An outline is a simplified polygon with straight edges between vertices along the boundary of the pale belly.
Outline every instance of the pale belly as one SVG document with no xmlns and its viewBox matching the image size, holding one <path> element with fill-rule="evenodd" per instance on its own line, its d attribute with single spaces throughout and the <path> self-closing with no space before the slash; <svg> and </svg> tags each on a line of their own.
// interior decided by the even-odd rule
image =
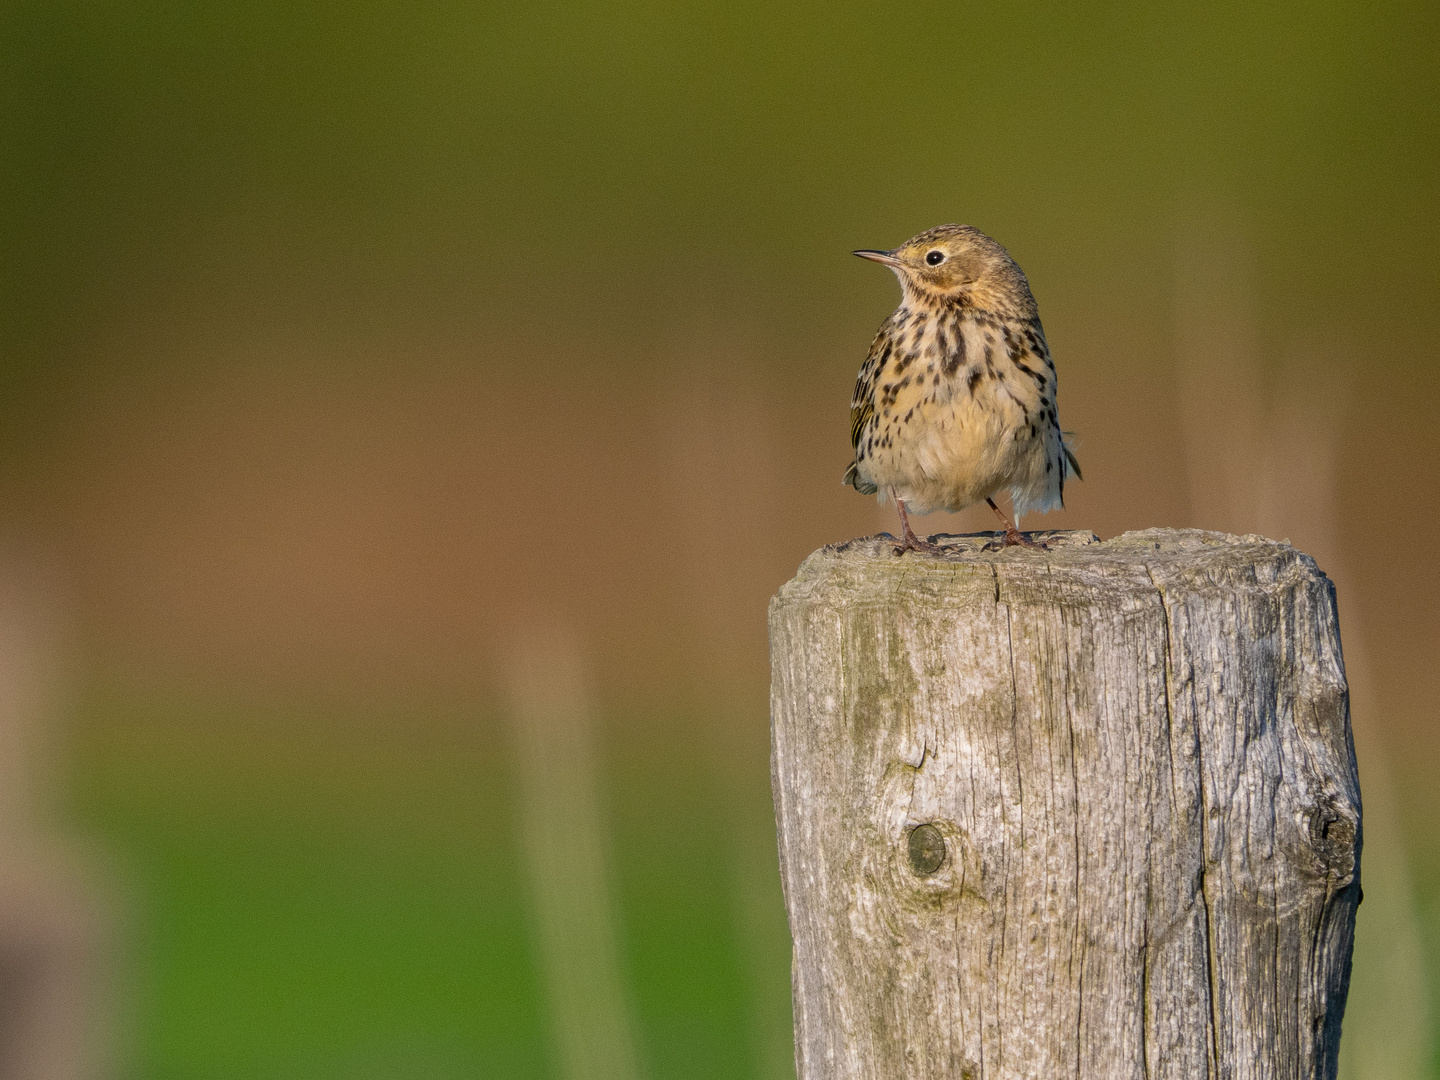
<svg viewBox="0 0 1440 1080">
<path fill-rule="evenodd" d="M 961 372 L 939 387 L 917 385 L 900 394 L 879 421 L 876 440 L 861 468 L 878 487 L 882 501 L 893 493 L 913 512 L 956 511 L 1009 489 L 1020 513 L 1059 506 L 1059 433 L 1039 419 L 1030 401 L 1031 415 L 1027 421 L 1025 407 L 993 379 L 987 379 L 971 393 Z"/>
</svg>

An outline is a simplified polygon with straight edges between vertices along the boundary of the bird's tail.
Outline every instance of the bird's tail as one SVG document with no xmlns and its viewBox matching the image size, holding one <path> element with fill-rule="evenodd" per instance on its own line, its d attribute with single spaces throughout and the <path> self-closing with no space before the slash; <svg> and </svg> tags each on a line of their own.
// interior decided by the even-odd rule
<svg viewBox="0 0 1440 1080">
<path fill-rule="evenodd" d="M 1083 475 L 1077 458 L 1072 447 L 1071 440 L 1075 438 L 1075 432 L 1062 432 L 1062 447 L 1068 471 L 1074 474 L 1076 479 L 1083 480 Z"/>
<path fill-rule="evenodd" d="M 854 487 L 857 492 L 866 495 L 875 494 L 878 490 L 876 485 L 860 478 L 858 474 L 858 462 L 851 462 L 842 480 L 842 485 L 848 485 Z"/>
</svg>

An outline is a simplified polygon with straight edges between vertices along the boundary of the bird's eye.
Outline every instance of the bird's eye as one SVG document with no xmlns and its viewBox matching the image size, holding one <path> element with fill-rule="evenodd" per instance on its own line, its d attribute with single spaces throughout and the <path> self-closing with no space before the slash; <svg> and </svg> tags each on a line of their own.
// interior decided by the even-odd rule
<svg viewBox="0 0 1440 1080">
<path fill-rule="evenodd" d="M 926 256 L 926 262 L 931 266 L 935 266 L 943 262 L 946 256 L 941 250 L 932 250 Z"/>
</svg>

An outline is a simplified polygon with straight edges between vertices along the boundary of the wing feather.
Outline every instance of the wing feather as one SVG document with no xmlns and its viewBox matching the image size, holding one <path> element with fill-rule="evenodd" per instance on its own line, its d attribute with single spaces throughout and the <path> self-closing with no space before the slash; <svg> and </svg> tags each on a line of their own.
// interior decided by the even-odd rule
<svg viewBox="0 0 1440 1080">
<path fill-rule="evenodd" d="M 861 446 L 874 414 L 874 390 L 880 374 L 889 358 L 893 347 L 890 320 L 886 321 L 874 340 L 866 359 L 859 372 L 851 403 L 851 441 L 854 459 L 847 470 L 842 483 L 850 485 L 863 494 L 874 494 L 878 488 L 859 477 L 858 468 L 862 455 Z"/>
<path fill-rule="evenodd" d="M 893 346 L 888 324 L 876 335 L 866 360 L 859 371 L 851 403 L 851 447 L 858 452 L 866 427 L 874 413 L 874 389 L 880 373 L 889 358 Z"/>
</svg>

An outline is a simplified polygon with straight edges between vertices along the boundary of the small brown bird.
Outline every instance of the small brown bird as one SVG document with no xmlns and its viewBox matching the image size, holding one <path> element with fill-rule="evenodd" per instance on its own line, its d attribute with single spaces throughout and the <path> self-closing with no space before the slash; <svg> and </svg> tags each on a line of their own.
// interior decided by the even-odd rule
<svg viewBox="0 0 1440 1080">
<path fill-rule="evenodd" d="M 938 510 L 957 511 L 984 499 L 1005 524 L 1003 545 L 1039 546 L 1018 532 L 1020 515 L 1062 507 L 1066 476 L 1082 474 L 1059 426 L 1056 399 L 1056 374 L 1026 276 L 1002 246 L 971 226 L 948 224 L 929 229 L 891 251 L 861 250 L 853 254 L 891 267 L 902 285 L 902 303 L 881 327 L 860 371 L 851 405 L 851 434 L 854 458 L 842 481 L 861 492 L 895 500 L 903 532 L 896 554 L 909 550 L 939 552 L 938 546 L 914 536 L 906 509 L 923 514 Z M 1008 487 L 1016 521 L 999 509 L 993 496 Z"/>
</svg>

